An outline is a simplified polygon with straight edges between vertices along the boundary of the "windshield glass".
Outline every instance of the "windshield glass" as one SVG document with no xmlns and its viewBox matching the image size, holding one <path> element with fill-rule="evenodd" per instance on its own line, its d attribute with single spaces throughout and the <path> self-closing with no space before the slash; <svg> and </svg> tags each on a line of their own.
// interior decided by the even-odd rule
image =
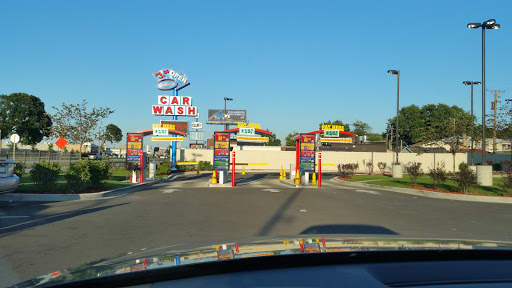
<svg viewBox="0 0 512 288">
<path fill-rule="evenodd" d="M 508 249 L 512 236 L 512 156 L 511 65 L 512 37 L 510 26 L 512 3 L 506 1 L 453 3 L 442 1 L 417 2 L 405 1 L 171 1 L 14 1 L 2 2 L 0 86 L 0 284 L 1 288 L 39 277 L 38 283 L 132 272 L 158 267 L 289 253 L 436 248 L 441 249 Z"/>
</svg>

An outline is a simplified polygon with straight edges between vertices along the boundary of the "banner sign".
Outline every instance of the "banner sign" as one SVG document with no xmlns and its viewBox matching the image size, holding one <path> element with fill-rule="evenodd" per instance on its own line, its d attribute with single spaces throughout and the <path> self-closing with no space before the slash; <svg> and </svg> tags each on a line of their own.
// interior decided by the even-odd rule
<svg viewBox="0 0 512 288">
<path fill-rule="evenodd" d="M 237 136 L 237 141 L 240 142 L 254 142 L 258 143 L 269 142 L 269 137 L 251 137 Z"/>
<path fill-rule="evenodd" d="M 152 137 L 151 140 L 154 141 L 184 141 L 184 138 L 182 137 Z"/>
<path fill-rule="evenodd" d="M 176 96 L 158 95 L 158 105 L 152 105 L 152 114 L 156 115 L 171 116 L 196 116 L 198 110 L 196 106 L 191 106 L 192 101 L 192 97 L 188 96 Z"/>
<path fill-rule="evenodd" d="M 188 134 L 188 122 L 186 121 L 175 121 L 165 120 L 161 120 L 160 123 L 162 125 L 165 127 L 169 127 L 168 130 L 169 129 L 174 130 Z M 174 127 L 172 128 L 171 128 L 170 127 Z"/>
<path fill-rule="evenodd" d="M 324 136 L 327 137 L 339 137 L 339 130 L 324 130 Z"/>
<path fill-rule="evenodd" d="M 192 122 L 191 124 L 191 128 L 194 129 L 202 129 L 202 122 Z"/>
<path fill-rule="evenodd" d="M 315 148 L 315 134 L 300 134 L 300 162 L 299 164 L 300 168 L 300 172 L 310 172 L 308 171 L 314 172 L 315 170 L 316 159 Z"/>
<path fill-rule="evenodd" d="M 205 145 L 203 144 L 196 144 L 190 143 L 189 146 L 191 148 L 205 148 Z"/>
<path fill-rule="evenodd" d="M 153 128 L 153 135 L 156 136 L 167 136 L 169 131 L 168 130 L 167 128 Z"/>
<path fill-rule="evenodd" d="M 127 133 L 127 146 L 126 144 L 127 150 L 127 161 L 140 161 L 140 155 L 143 155 L 143 149 L 142 151 L 143 143 L 143 139 L 142 134 L 134 133 Z"/>
<path fill-rule="evenodd" d="M 223 109 L 211 109 L 209 110 L 208 111 L 208 119 L 209 123 L 214 123 L 218 124 L 229 123 L 246 122 L 247 120 L 247 111 L 245 110 L 226 110 L 225 114 Z"/>
<path fill-rule="evenodd" d="M 229 133 L 221 132 L 214 132 L 214 156 L 213 162 L 214 170 L 229 170 L 230 143 L 229 139 L 230 135 Z"/>
<path fill-rule="evenodd" d="M 320 141 L 326 143 L 352 143 L 352 138 L 320 138 Z"/>
</svg>

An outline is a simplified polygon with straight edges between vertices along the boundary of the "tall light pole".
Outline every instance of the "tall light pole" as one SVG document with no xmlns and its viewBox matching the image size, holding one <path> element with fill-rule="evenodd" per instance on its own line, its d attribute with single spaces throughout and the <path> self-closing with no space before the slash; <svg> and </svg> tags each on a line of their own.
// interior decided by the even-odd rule
<svg viewBox="0 0 512 288">
<path fill-rule="evenodd" d="M 473 29 L 482 28 L 482 165 L 485 165 L 486 161 L 485 142 L 486 137 L 485 132 L 485 73 L 485 29 L 499 29 L 501 24 L 497 24 L 493 18 L 482 23 L 471 23 L 467 24 L 467 28 Z"/>
<path fill-rule="evenodd" d="M 512 99 L 506 99 L 504 100 L 508 103 L 512 103 Z M 512 138 L 511 141 L 511 159 L 510 161 L 512 162 Z M 512 118 L 512 109 L 510 110 L 509 111 L 509 116 L 510 114 Z M 511 123 L 511 128 L 512 126 L 512 121 Z M 510 169 L 512 168 L 512 167 L 507 168 Z M 512 163 L 510 164 L 512 165 Z M 510 128 L 509 129 L 510 131 Z"/>
<path fill-rule="evenodd" d="M 474 147 L 474 129 L 473 102 L 473 85 L 480 85 L 481 83 L 482 82 L 468 81 L 464 81 L 463 84 L 466 85 L 471 85 L 471 118 L 472 122 L 471 131 L 471 165 L 474 165 L 474 157 L 473 153 Z"/>
<path fill-rule="evenodd" d="M 388 70 L 387 72 L 394 75 L 397 75 L 397 100 L 396 119 L 396 150 L 397 148 L 396 157 L 396 164 L 399 164 L 399 118 L 399 86 L 400 70 Z"/>
<path fill-rule="evenodd" d="M 227 114 L 226 105 L 226 101 L 231 101 L 234 99 L 225 97 L 224 100 L 225 101 L 224 114 L 225 115 Z M 228 130 L 228 124 L 225 124 L 225 130 Z"/>
</svg>

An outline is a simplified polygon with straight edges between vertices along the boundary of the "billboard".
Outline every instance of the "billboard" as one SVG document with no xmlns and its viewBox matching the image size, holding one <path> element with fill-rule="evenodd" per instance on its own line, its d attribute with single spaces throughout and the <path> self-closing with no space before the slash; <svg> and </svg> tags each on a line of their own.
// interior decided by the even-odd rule
<svg viewBox="0 0 512 288">
<path fill-rule="evenodd" d="M 174 121 L 166 120 L 162 120 L 161 119 L 160 124 L 168 124 L 176 126 L 174 130 L 186 133 L 187 135 L 188 133 L 188 122 L 186 121 Z"/>
<path fill-rule="evenodd" d="M 224 109 L 209 109 L 208 112 L 208 122 L 211 123 L 219 123 L 217 124 L 229 123 L 246 122 L 247 120 L 247 111 L 245 110 L 236 110 L 230 109 L 226 110 L 226 113 L 224 113 Z"/>
</svg>

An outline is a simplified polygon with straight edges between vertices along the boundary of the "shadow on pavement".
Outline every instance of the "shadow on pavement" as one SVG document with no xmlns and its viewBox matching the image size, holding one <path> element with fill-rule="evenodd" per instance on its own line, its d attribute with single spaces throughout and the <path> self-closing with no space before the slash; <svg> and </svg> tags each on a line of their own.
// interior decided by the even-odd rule
<svg viewBox="0 0 512 288">
<path fill-rule="evenodd" d="M 112 208 L 128 204 L 128 203 L 119 204 L 99 207 L 82 209 L 81 210 L 65 212 L 47 216 L 43 216 L 43 218 L 39 218 L 30 216 L 25 218 L 0 219 L 0 235 L 8 233 L 15 232 L 26 229 L 48 224 L 75 217 L 87 214 L 93 213 Z M 21 223 L 20 221 L 25 221 Z"/>
<path fill-rule="evenodd" d="M 191 174 L 194 176 L 181 175 L 171 180 L 167 180 L 164 182 L 177 182 L 193 180 L 200 179 L 210 178 L 212 177 L 212 173 L 203 173 L 198 176 L 194 175 L 196 174 Z"/>
<path fill-rule="evenodd" d="M 304 189 L 296 189 L 281 206 L 281 207 L 278 208 L 274 214 L 258 233 L 255 235 L 262 236 L 267 236 L 268 234 L 272 229 L 287 210 L 300 194 L 303 190 Z"/>
<path fill-rule="evenodd" d="M 331 225 L 324 225 L 312 226 L 301 232 L 300 234 L 372 234 L 395 235 L 399 235 L 399 234 L 387 228 L 381 226 L 371 225 L 344 224 L 333 224 Z"/>
</svg>

